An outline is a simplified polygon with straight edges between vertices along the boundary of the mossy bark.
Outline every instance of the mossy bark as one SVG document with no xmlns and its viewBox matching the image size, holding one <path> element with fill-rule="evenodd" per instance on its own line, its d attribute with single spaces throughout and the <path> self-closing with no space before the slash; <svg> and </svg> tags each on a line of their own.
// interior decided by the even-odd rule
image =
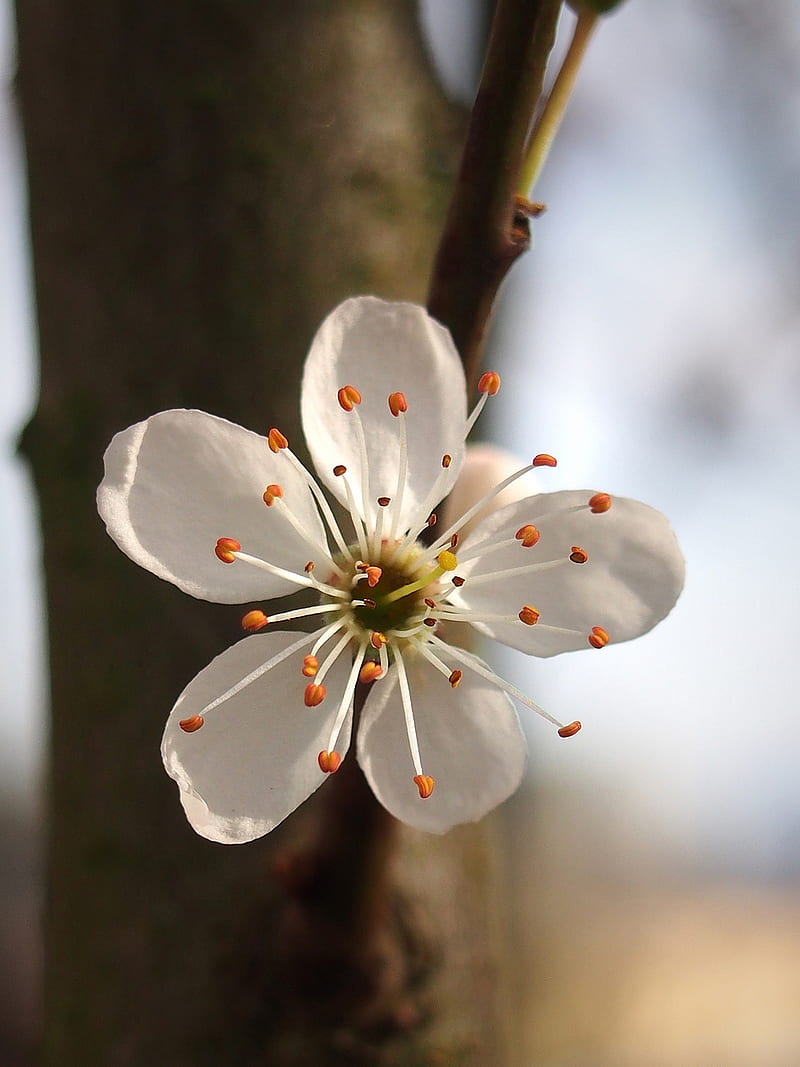
<svg viewBox="0 0 800 1067">
<path fill-rule="evenodd" d="M 421 300 L 446 205 L 460 124 L 435 88 L 415 26 L 415 4 L 403 0 L 267 3 L 250 0 L 105 0 L 87 5 L 61 0 L 17 0 L 20 94 L 27 150 L 41 364 L 41 400 L 23 439 L 40 495 L 48 605 L 51 675 L 46 1010 L 43 1062 L 50 1067 L 381 1064 L 484 1064 L 502 1062 L 492 916 L 498 911 L 485 828 L 467 828 L 443 839 L 390 831 L 387 890 L 376 904 L 368 936 L 328 888 L 325 870 L 298 873 L 296 860 L 324 823 L 334 779 L 267 840 L 227 850 L 195 837 L 183 818 L 173 783 L 162 772 L 158 751 L 165 714 L 186 682 L 237 635 L 240 610 L 192 601 L 126 561 L 106 536 L 93 506 L 103 450 L 114 432 L 164 407 L 199 407 L 262 431 L 276 423 L 298 444 L 298 382 L 302 358 L 319 320 L 343 297 L 358 291 Z M 382 816 L 351 769 L 353 834 Z"/>
</svg>

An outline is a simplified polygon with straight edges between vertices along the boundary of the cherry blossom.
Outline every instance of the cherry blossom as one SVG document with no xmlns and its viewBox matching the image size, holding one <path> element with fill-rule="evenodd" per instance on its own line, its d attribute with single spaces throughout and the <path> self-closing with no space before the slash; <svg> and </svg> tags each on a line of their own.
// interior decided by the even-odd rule
<svg viewBox="0 0 800 1067">
<path fill-rule="evenodd" d="M 514 704 L 533 709 L 566 737 L 578 732 L 580 722 L 561 724 L 462 645 L 465 625 L 531 655 L 546 657 L 580 648 L 596 649 L 646 633 L 670 611 L 682 587 L 684 564 L 676 539 L 663 515 L 644 504 L 593 490 L 541 493 L 497 507 L 497 497 L 530 471 L 556 465 L 552 456 L 540 454 L 471 504 L 455 522 L 437 521 L 437 509 L 464 470 L 466 439 L 485 404 L 501 384 L 492 371 L 480 379 L 477 401 L 468 415 L 464 374 L 450 334 L 419 306 L 364 297 L 347 300 L 328 316 L 311 344 L 302 381 L 302 423 L 316 479 L 277 426 L 264 437 L 199 410 L 164 411 L 116 435 L 107 450 L 97 506 L 112 538 L 133 561 L 197 598 L 224 603 L 253 603 L 304 590 L 303 605 L 271 613 L 251 607 L 241 622 L 249 635 L 215 658 L 183 691 L 169 716 L 161 747 L 166 770 L 177 783 L 187 817 L 198 833 L 217 842 L 247 842 L 270 831 L 338 769 L 356 731 L 356 757 L 378 800 L 404 823 L 436 833 L 481 817 L 513 792 L 524 773 L 527 751 Z M 354 727 L 354 698 L 359 685 L 367 692 Z M 282 630 L 279 624 L 301 619 L 309 631 Z M 337 518 L 328 497 L 339 503 L 346 525 Z"/>
</svg>

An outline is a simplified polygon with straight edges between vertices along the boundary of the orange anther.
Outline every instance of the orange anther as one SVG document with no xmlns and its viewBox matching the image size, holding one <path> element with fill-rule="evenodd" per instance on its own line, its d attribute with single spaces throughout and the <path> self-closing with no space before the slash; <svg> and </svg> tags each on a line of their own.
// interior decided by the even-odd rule
<svg viewBox="0 0 800 1067">
<path fill-rule="evenodd" d="M 370 645 L 378 651 L 383 646 L 387 644 L 387 637 L 381 632 L 377 631 L 373 631 L 370 636 Z"/>
<path fill-rule="evenodd" d="M 312 683 L 310 683 L 305 687 L 304 698 L 304 702 L 307 707 L 315 707 L 322 703 L 326 695 L 326 690 L 324 686 Z"/>
<path fill-rule="evenodd" d="M 397 417 L 408 410 L 407 401 L 405 395 L 401 392 L 392 392 L 388 398 L 388 406 L 393 416 Z"/>
<path fill-rule="evenodd" d="M 450 545 L 451 549 L 455 550 L 458 546 L 459 542 L 459 536 L 456 532 L 450 537 Z"/>
<path fill-rule="evenodd" d="M 233 563 L 235 559 L 234 553 L 241 550 L 241 544 L 233 538 L 220 538 L 217 542 L 214 550 L 218 559 L 225 563 Z"/>
<path fill-rule="evenodd" d="M 429 528 L 433 528 L 437 523 L 437 514 L 433 511 L 428 518 L 427 525 Z"/>
<path fill-rule="evenodd" d="M 367 568 L 370 565 L 363 561 L 359 560 L 355 564 L 355 569 L 362 573 L 366 572 Z"/>
<path fill-rule="evenodd" d="M 382 676 L 383 671 L 379 663 L 367 659 L 363 664 L 359 673 L 359 681 L 363 684 L 369 684 Z"/>
<path fill-rule="evenodd" d="M 308 655 L 303 658 L 303 666 L 300 672 L 306 677 L 311 678 L 315 676 L 319 667 L 319 662 L 316 656 Z"/>
<path fill-rule="evenodd" d="M 347 470 L 345 465 L 340 464 L 333 467 L 333 472 L 334 476 L 339 477 L 345 474 Z"/>
<path fill-rule="evenodd" d="M 434 778 L 428 775 L 417 775 L 412 779 L 417 786 L 419 792 L 420 798 L 425 799 L 429 798 L 433 792 L 435 787 L 435 782 Z"/>
<path fill-rule="evenodd" d="M 610 640 L 608 633 L 602 628 L 598 626 L 594 626 L 588 636 L 588 641 L 591 646 L 598 649 L 606 646 Z"/>
<path fill-rule="evenodd" d="M 377 603 L 374 599 L 368 598 L 363 598 L 362 603 L 363 606 L 371 610 L 377 608 Z"/>
<path fill-rule="evenodd" d="M 367 581 L 370 588 L 374 588 L 379 582 L 383 572 L 381 568 L 376 566 L 368 566 L 365 571 L 367 577 Z"/>
<path fill-rule="evenodd" d="M 308 561 L 304 567 L 304 572 L 308 574 L 312 573 L 315 569 L 315 565 L 314 561 Z"/>
<path fill-rule="evenodd" d="M 430 628 L 434 628 L 437 624 L 437 620 L 432 618 L 424 618 L 422 623 Z"/>
<path fill-rule="evenodd" d="M 276 427 L 269 430 L 267 441 L 268 440 L 269 447 L 273 453 L 278 453 L 280 450 L 288 447 L 288 440 Z"/>
<path fill-rule="evenodd" d="M 538 621 L 540 617 L 540 613 L 536 609 L 529 605 L 525 605 L 520 611 L 518 615 L 519 619 L 525 624 L 529 626 L 535 625 Z"/>
<path fill-rule="evenodd" d="M 241 620 L 241 625 L 243 629 L 249 632 L 254 633 L 260 630 L 267 625 L 269 621 L 267 616 L 261 610 L 251 610 L 244 615 Z"/>
<path fill-rule="evenodd" d="M 588 560 L 588 555 L 585 550 L 578 546 L 572 546 L 569 558 L 571 561 L 577 564 L 585 564 Z"/>
<path fill-rule="evenodd" d="M 204 724 L 204 718 L 200 715 L 194 715 L 190 717 L 179 721 L 179 726 L 181 730 L 187 733 L 193 733 L 200 729 Z"/>
<path fill-rule="evenodd" d="M 600 492 L 593 495 L 588 502 L 591 513 L 598 514 L 606 512 L 610 509 L 612 502 L 611 496 L 607 493 Z"/>
<path fill-rule="evenodd" d="M 391 498 L 386 496 L 381 497 L 377 498 L 377 502 L 380 507 L 384 508 L 388 506 L 391 502 Z"/>
<path fill-rule="evenodd" d="M 427 597 L 424 598 L 424 602 L 430 609 L 434 609 L 436 606 L 435 601 L 432 599 Z"/>
<path fill-rule="evenodd" d="M 362 400 L 360 392 L 353 386 L 348 385 L 339 389 L 337 394 L 338 402 L 343 409 L 348 412 L 352 411 L 355 406 L 360 404 Z"/>
<path fill-rule="evenodd" d="M 465 578 L 458 576 L 453 576 L 451 579 L 452 584 L 457 587 L 461 587 L 465 582 Z"/>
<path fill-rule="evenodd" d="M 318 755 L 318 763 L 321 770 L 325 773 L 333 773 L 337 771 L 341 763 L 342 758 L 340 754 L 334 751 L 329 752 L 323 749 Z"/>
<path fill-rule="evenodd" d="M 449 679 L 449 683 L 451 687 L 456 688 L 459 684 L 463 676 L 463 671 L 456 669 L 451 672 Z"/>
<path fill-rule="evenodd" d="M 267 486 L 262 496 L 263 502 L 269 507 L 273 506 L 274 500 L 283 497 L 283 492 L 282 487 L 278 484 L 273 483 Z"/>
<path fill-rule="evenodd" d="M 542 466 L 557 467 L 557 460 L 552 455 L 546 454 L 537 454 L 532 460 L 532 466 L 537 467 Z"/>
<path fill-rule="evenodd" d="M 444 469 L 448 469 L 452 462 L 452 457 L 448 454 L 444 454 L 442 457 L 441 464 Z"/>
<path fill-rule="evenodd" d="M 522 547 L 528 548 L 534 546 L 540 538 L 540 533 L 537 527 L 532 524 L 526 524 L 518 529 L 514 538 L 521 542 Z"/>
<path fill-rule="evenodd" d="M 582 728 L 582 724 L 578 721 L 574 721 L 567 725 L 560 727 L 557 732 L 560 737 L 565 738 L 572 737 Z"/>
<path fill-rule="evenodd" d="M 481 375 L 478 384 L 478 392 L 484 394 L 495 395 L 499 390 L 501 382 L 499 374 L 489 371 Z"/>
</svg>

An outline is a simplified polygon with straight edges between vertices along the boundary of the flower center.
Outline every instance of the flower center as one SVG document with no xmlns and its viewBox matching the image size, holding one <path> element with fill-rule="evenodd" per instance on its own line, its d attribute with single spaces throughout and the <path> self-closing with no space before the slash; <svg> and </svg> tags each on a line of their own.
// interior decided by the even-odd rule
<svg viewBox="0 0 800 1067">
<path fill-rule="evenodd" d="M 261 496 L 266 507 L 282 515 L 314 556 L 301 570 L 289 570 L 243 551 L 237 539 L 221 537 L 214 548 L 221 563 L 244 562 L 319 594 L 319 604 L 266 616 L 261 610 L 251 610 L 241 619 L 244 629 L 254 634 L 270 623 L 322 615 L 322 627 L 293 643 L 275 658 L 179 726 L 192 733 L 203 725 L 203 716 L 286 657 L 303 655 L 298 661 L 298 684 L 304 684 L 305 707 L 317 708 L 327 700 L 326 678 L 341 655 L 350 659 L 349 675 L 332 714 L 328 748 L 319 752 L 318 765 L 325 774 L 337 771 L 342 756 L 335 748 L 358 684 L 398 685 L 415 776 L 413 780 L 423 800 L 432 795 L 435 780 L 424 772 L 418 743 L 407 664 L 414 659 L 441 675 L 454 690 L 461 683 L 464 667 L 552 722 L 564 738 L 580 730 L 579 722 L 563 725 L 469 653 L 444 642 L 435 632 L 443 625 L 469 623 L 538 628 L 573 636 L 579 632 L 540 622 L 540 613 L 533 605 L 511 605 L 507 612 L 469 610 L 452 595 L 466 583 L 471 587 L 558 567 L 587 564 L 589 556 L 583 548 L 574 545 L 559 558 L 469 572 L 472 560 L 511 549 L 525 553 L 535 548 L 540 536 L 538 526 L 526 521 L 513 536 L 502 535 L 471 547 L 460 543 L 460 529 L 489 506 L 499 493 L 533 468 L 556 465 L 554 457 L 541 453 L 482 497 L 427 546 L 417 538 L 437 524 L 433 509 L 445 493 L 451 455 L 441 456 L 441 469 L 424 499 L 406 510 L 408 446 L 405 423 L 408 405 L 402 393 L 391 393 L 387 404 L 399 427 L 397 475 L 392 496 L 371 496 L 372 481 L 366 439 L 358 411 L 362 394 L 353 386 L 343 386 L 338 393 L 338 404 L 354 418 L 360 461 L 354 485 L 360 488 L 360 502 L 345 464 L 334 465 L 332 472 L 342 483 L 356 543 L 345 538 L 319 485 L 289 448 L 285 436 L 274 428 L 266 440 L 271 452 L 282 455 L 307 484 L 336 548 L 293 511 L 291 495 L 278 483 L 268 485 Z M 485 401 L 499 389 L 499 376 L 487 372 L 479 383 L 480 398 L 465 428 L 470 430 Z M 578 507 L 601 515 L 611 507 L 609 494 L 597 493 Z M 586 636 L 591 647 L 602 648 L 610 641 L 607 632 L 597 625 Z M 457 550 L 468 569 L 467 576 L 457 574 Z"/>
</svg>

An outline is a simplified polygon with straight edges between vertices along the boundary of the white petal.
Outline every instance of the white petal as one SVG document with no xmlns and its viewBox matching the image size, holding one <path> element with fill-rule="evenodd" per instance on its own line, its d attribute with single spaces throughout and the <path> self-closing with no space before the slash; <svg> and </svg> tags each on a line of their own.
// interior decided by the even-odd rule
<svg viewBox="0 0 800 1067">
<path fill-rule="evenodd" d="M 416 304 L 385 302 L 370 296 L 345 301 L 326 318 L 315 337 L 305 365 L 302 388 L 302 421 L 307 442 L 320 478 L 341 502 L 346 500 L 341 479 L 332 476 L 333 466 L 345 464 L 357 503 L 362 501 L 361 462 L 354 417 L 341 409 L 337 401 L 338 389 L 349 384 L 359 390 L 363 401 L 358 410 L 364 426 L 368 452 L 370 509 L 377 497 L 396 495 L 400 421 L 390 413 L 387 401 L 392 392 L 404 392 L 409 406 L 405 418 L 408 431 L 408 476 L 401 513 L 405 517 L 426 498 L 440 474 L 443 454 L 453 457 L 440 493 L 443 498 L 455 481 L 462 461 L 466 420 L 466 396 L 463 370 L 449 332 Z"/>
<path fill-rule="evenodd" d="M 612 643 L 628 640 L 647 632 L 671 610 L 684 584 L 684 560 L 674 534 L 663 514 L 638 501 L 614 497 L 610 511 L 596 515 L 583 507 L 594 493 L 590 491 L 572 491 L 538 495 L 501 510 L 483 521 L 462 545 L 462 553 L 474 546 L 513 537 L 520 526 L 530 523 L 539 527 L 541 538 L 535 546 L 525 549 L 519 543 L 459 567 L 467 582 L 449 598 L 467 610 L 514 615 L 526 604 L 541 612 L 538 624 L 488 622 L 477 624 L 480 631 L 525 652 L 542 657 L 588 647 L 587 636 L 593 626 L 605 628 Z M 472 584 L 470 578 L 504 569 L 553 560 L 566 561 L 556 567 Z M 583 548 L 590 559 L 583 565 L 567 561 L 573 545 Z M 547 625 L 577 630 L 573 635 L 547 631 Z"/>
<path fill-rule="evenodd" d="M 350 665 L 347 655 L 340 657 L 326 676 L 327 699 L 316 708 L 307 708 L 302 701 L 306 682 L 301 673 L 302 649 L 287 657 L 206 715 L 204 727 L 190 735 L 181 730 L 178 722 L 194 715 L 249 674 L 299 641 L 296 633 L 277 632 L 245 638 L 214 659 L 184 690 L 169 717 L 162 741 L 162 756 L 167 773 L 177 782 L 188 820 L 199 834 L 217 842 L 240 844 L 268 833 L 321 785 L 326 776 L 318 769 L 317 754 L 328 747 L 329 735 L 345 686 Z M 349 712 L 335 749 L 343 756 L 349 745 L 352 717 Z"/>
<path fill-rule="evenodd" d="M 456 662 L 463 671 L 462 683 L 455 689 L 426 661 L 420 658 L 410 664 L 409 681 L 424 773 L 435 777 L 435 790 L 429 798 L 422 800 L 413 781 L 415 773 L 409 749 L 400 692 L 395 675 L 374 684 L 367 698 L 358 732 L 358 759 L 378 800 L 400 820 L 419 829 L 441 834 L 459 823 L 478 820 L 517 789 L 526 765 L 527 749 L 515 710 L 507 696 L 487 681 Z"/>
<path fill-rule="evenodd" d="M 105 476 L 97 492 L 98 509 L 114 542 L 134 561 L 195 597 L 225 603 L 237 603 L 281 595 L 297 588 L 292 583 L 242 563 L 222 564 L 213 553 L 218 537 L 229 537 L 240 541 L 244 550 L 287 569 L 301 569 L 313 556 L 312 550 L 296 533 L 278 507 L 267 508 L 261 498 L 266 484 L 279 483 L 284 489 L 284 499 L 316 539 L 321 537 L 322 526 L 308 487 L 286 458 L 271 452 L 264 438 L 227 421 L 197 410 L 164 411 L 115 435 L 105 454 Z"/>
</svg>

